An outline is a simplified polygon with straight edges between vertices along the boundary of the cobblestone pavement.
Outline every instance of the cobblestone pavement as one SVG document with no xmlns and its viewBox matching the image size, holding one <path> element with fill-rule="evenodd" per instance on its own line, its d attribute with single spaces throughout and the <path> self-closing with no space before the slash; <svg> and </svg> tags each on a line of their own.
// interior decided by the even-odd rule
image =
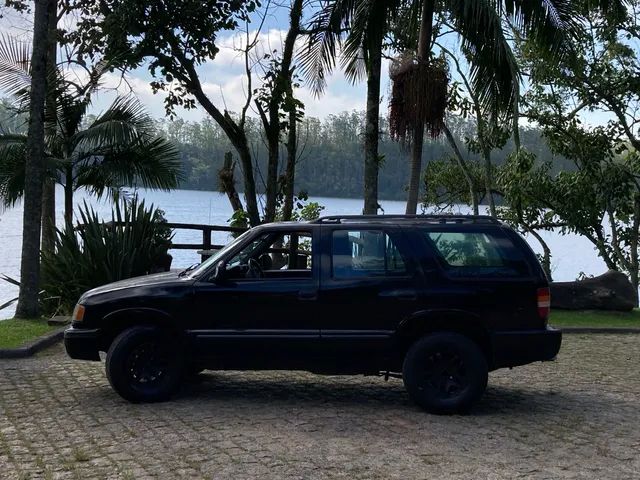
<svg viewBox="0 0 640 480">
<path fill-rule="evenodd" d="M 324 377 L 299 372 L 205 373 L 184 388 L 175 400 L 162 404 L 134 405 L 121 400 L 109 387 L 101 363 L 70 361 L 58 346 L 33 359 L 0 361 L 0 479 L 93 479 L 200 478 L 219 479 L 343 479 L 496 479 L 531 478 L 640 479 L 640 335 L 567 335 L 558 361 L 491 373 L 486 397 L 468 416 L 436 416 L 423 413 L 409 401 L 400 380 L 362 377 Z"/>
</svg>

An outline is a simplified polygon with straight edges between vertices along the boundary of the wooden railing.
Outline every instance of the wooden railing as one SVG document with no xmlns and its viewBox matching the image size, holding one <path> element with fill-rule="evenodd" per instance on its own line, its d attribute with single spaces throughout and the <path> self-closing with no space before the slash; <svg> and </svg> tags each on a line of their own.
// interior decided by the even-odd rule
<svg viewBox="0 0 640 480">
<path fill-rule="evenodd" d="M 167 223 L 168 227 L 175 230 L 198 230 L 202 232 L 202 243 L 172 243 L 170 249 L 191 250 L 197 250 L 197 253 L 200 254 L 203 261 L 210 256 L 216 251 L 224 247 L 224 245 L 212 244 L 211 235 L 212 232 L 218 232 L 241 233 L 245 232 L 247 228 L 226 226 L 197 224 L 179 223 Z"/>
</svg>

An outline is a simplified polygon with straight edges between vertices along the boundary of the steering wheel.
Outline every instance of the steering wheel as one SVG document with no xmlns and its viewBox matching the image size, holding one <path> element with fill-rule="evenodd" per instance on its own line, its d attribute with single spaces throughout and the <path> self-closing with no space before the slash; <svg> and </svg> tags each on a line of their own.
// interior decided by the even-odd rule
<svg viewBox="0 0 640 480">
<path fill-rule="evenodd" d="M 246 273 L 247 278 L 261 278 L 264 276 L 262 267 L 258 261 L 254 258 L 250 258 L 247 263 L 248 267 L 247 274 Z"/>
</svg>

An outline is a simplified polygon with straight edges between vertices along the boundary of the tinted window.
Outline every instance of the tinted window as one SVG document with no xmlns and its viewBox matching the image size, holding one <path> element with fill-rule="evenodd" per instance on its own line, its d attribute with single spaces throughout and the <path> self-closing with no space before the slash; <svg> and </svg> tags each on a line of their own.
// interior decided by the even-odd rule
<svg viewBox="0 0 640 480">
<path fill-rule="evenodd" d="M 460 276 L 525 276 L 529 274 L 529 269 L 521 252 L 515 247 L 510 239 L 498 233 L 473 232 L 435 231 L 430 230 L 425 232 L 426 237 L 435 248 L 450 274 Z"/>
<path fill-rule="evenodd" d="M 335 230 L 332 235 L 332 274 L 334 278 L 346 278 L 366 276 L 392 276 L 406 273 L 405 263 L 389 235 L 382 231 L 372 230 Z"/>
<path fill-rule="evenodd" d="M 263 276 L 277 278 L 310 278 L 312 265 L 312 238 L 310 233 L 304 232 L 268 232 L 256 238 L 243 248 L 232 258 L 227 263 L 227 269 L 230 278 L 243 278 L 251 275 L 250 262 L 255 261 Z M 285 274 L 287 270 L 292 273 L 287 275 L 277 275 L 278 271 Z"/>
</svg>

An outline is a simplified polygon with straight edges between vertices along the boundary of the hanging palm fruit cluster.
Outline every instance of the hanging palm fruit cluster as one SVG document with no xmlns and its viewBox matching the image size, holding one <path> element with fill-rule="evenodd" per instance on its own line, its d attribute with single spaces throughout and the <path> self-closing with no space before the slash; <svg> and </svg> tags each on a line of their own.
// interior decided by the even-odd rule
<svg viewBox="0 0 640 480">
<path fill-rule="evenodd" d="M 405 142 L 412 139 L 414 128 L 422 122 L 430 136 L 434 138 L 440 134 L 443 127 L 447 100 L 447 89 L 449 77 L 446 60 L 440 57 L 432 58 L 429 62 L 418 61 L 414 54 L 409 54 L 395 59 L 390 66 L 390 76 L 392 83 L 389 118 L 390 135 L 393 140 Z"/>
</svg>

